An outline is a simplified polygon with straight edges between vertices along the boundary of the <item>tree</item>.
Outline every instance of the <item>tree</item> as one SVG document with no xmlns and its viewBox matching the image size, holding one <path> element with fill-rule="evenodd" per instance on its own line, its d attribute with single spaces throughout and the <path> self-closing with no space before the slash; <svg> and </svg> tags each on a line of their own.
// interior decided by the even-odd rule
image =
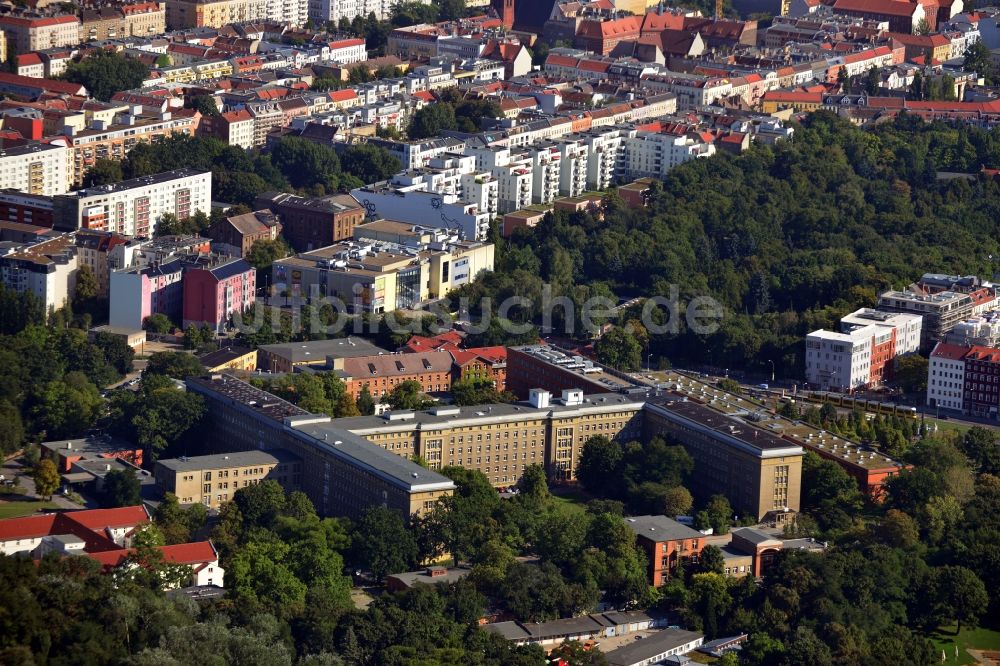
<svg viewBox="0 0 1000 666">
<path fill-rule="evenodd" d="M 733 512 L 728 499 L 722 495 L 713 495 L 709 500 L 705 508 L 715 534 L 727 534 L 732 521 Z"/>
<path fill-rule="evenodd" d="M 239 509 L 244 521 L 244 526 L 270 527 L 277 517 L 286 506 L 286 498 L 284 490 L 275 480 L 265 480 L 260 483 L 239 489 L 233 496 L 233 501 Z"/>
<path fill-rule="evenodd" d="M 908 393 L 921 393 L 926 391 L 928 372 L 928 360 L 921 356 L 913 354 L 900 357 L 896 360 L 895 379 L 903 390 Z"/>
<path fill-rule="evenodd" d="M 384 398 L 385 402 L 394 410 L 418 410 L 427 408 L 435 402 L 423 393 L 423 388 L 419 381 L 413 380 L 406 380 L 396 385 Z"/>
<path fill-rule="evenodd" d="M 960 566 L 943 566 L 935 572 L 937 596 L 937 602 L 946 616 L 955 620 L 957 624 L 956 635 L 961 633 L 963 623 L 969 628 L 974 628 L 977 624 L 978 620 L 986 611 L 989 599 L 986 589 L 981 579 L 970 569 Z"/>
<path fill-rule="evenodd" d="M 135 473 L 130 470 L 115 469 L 105 475 L 103 486 L 103 495 L 106 506 L 113 508 L 117 507 L 134 506 L 141 503 L 141 489 L 140 482 Z"/>
<path fill-rule="evenodd" d="M 451 105 L 438 103 L 428 105 L 418 110 L 412 117 L 408 130 L 408 134 L 411 139 L 419 139 L 439 136 L 443 130 L 454 130 L 458 128 L 454 109 Z"/>
<path fill-rule="evenodd" d="M 292 251 L 288 244 L 281 236 L 273 240 L 258 240 L 254 242 L 245 258 L 247 262 L 259 270 L 269 270 L 274 262 L 292 255 Z"/>
<path fill-rule="evenodd" d="M 452 385 L 451 393 L 456 405 L 463 406 L 497 403 L 508 403 L 515 401 L 515 396 L 509 392 L 496 390 L 495 383 L 492 379 L 485 377 L 472 376 L 455 381 Z"/>
<path fill-rule="evenodd" d="M 614 495 L 623 458 L 623 450 L 620 444 L 612 441 L 603 435 L 596 435 L 588 439 L 584 444 L 577 467 L 577 478 L 589 492 L 602 496 Z"/>
<path fill-rule="evenodd" d="M 94 344 L 103 352 L 106 362 L 121 376 L 126 375 L 132 371 L 135 352 L 124 337 L 103 332 L 99 332 L 94 338 Z"/>
<path fill-rule="evenodd" d="M 156 313 L 145 317 L 142 323 L 143 328 L 149 332 L 159 334 L 167 334 L 175 327 L 168 317 L 161 313 Z"/>
<path fill-rule="evenodd" d="M 981 40 L 978 40 L 968 47 L 966 51 L 963 67 L 965 70 L 977 72 L 978 76 L 986 80 L 986 84 L 990 84 L 993 78 L 994 68 L 990 50 Z"/>
<path fill-rule="evenodd" d="M 891 508 L 886 514 L 879 528 L 879 533 L 882 539 L 891 546 L 899 548 L 907 548 L 915 546 L 919 541 L 919 532 L 917 524 L 912 517 L 901 511 Z"/>
<path fill-rule="evenodd" d="M 690 492 L 684 486 L 677 486 L 668 490 L 664 497 L 663 514 L 669 516 L 687 515 L 693 505 L 693 498 Z"/>
<path fill-rule="evenodd" d="M 199 112 L 204 116 L 217 116 L 221 114 L 214 98 L 210 95 L 197 95 L 192 100 L 192 108 Z"/>
<path fill-rule="evenodd" d="M 83 265 L 78 269 L 74 299 L 75 304 L 78 309 L 84 309 L 98 296 L 98 284 L 95 276 L 89 265 Z"/>
<path fill-rule="evenodd" d="M 349 147 L 340 157 L 342 170 L 355 176 L 365 183 L 372 183 L 385 180 L 401 170 L 402 166 L 399 160 L 382 147 L 371 144 L 360 144 Z"/>
<path fill-rule="evenodd" d="M 70 63 L 63 75 L 64 80 L 84 85 L 93 97 L 102 101 L 109 101 L 115 93 L 140 87 L 149 71 L 140 61 L 126 57 L 114 51 L 98 50 L 91 52 L 89 56 L 80 61 Z"/>
<path fill-rule="evenodd" d="M 723 574 L 725 567 L 725 562 L 723 554 L 719 547 L 712 545 L 706 545 L 699 555 L 698 568 L 702 573 L 708 573 Z"/>
<path fill-rule="evenodd" d="M 9 454 L 19 450 L 24 441 L 25 431 L 20 412 L 16 407 L 6 400 L 0 398 L 0 454 Z"/>
<path fill-rule="evenodd" d="M 388 575 L 406 571 L 416 564 L 418 551 L 415 539 L 406 528 L 400 515 L 387 507 L 377 506 L 366 511 L 359 522 L 355 532 L 353 541 L 354 561 L 368 568 L 376 579 L 382 580 Z"/>
<path fill-rule="evenodd" d="M 368 384 L 365 384 L 359 393 L 356 403 L 358 409 L 362 415 L 370 415 L 374 414 L 375 408 L 375 401 L 371 394 Z"/>
<path fill-rule="evenodd" d="M 640 369 L 642 361 L 642 346 L 631 331 L 616 326 L 599 338 L 594 347 L 597 356 L 600 361 L 618 370 L 625 372 L 634 372 Z"/>
<path fill-rule="evenodd" d="M 190 354 L 179 352 L 154 352 L 150 356 L 145 369 L 143 373 L 144 377 L 151 375 L 160 375 L 182 380 L 192 376 L 204 374 L 205 370 L 197 358 Z"/>
<path fill-rule="evenodd" d="M 52 495 L 58 490 L 61 482 L 61 478 L 54 462 L 51 459 L 45 458 L 38 462 L 34 469 L 32 476 L 37 494 L 47 499 L 51 499 Z"/>
<path fill-rule="evenodd" d="M 120 161 L 102 158 L 98 158 L 93 165 L 84 173 L 83 186 L 87 188 L 114 184 L 120 182 L 125 179 Z"/>
</svg>

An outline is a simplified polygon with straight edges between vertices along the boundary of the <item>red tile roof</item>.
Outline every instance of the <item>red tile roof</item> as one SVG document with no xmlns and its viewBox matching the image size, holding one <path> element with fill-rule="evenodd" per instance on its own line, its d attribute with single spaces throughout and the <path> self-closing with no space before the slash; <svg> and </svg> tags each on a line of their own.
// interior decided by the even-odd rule
<svg viewBox="0 0 1000 666">
<path fill-rule="evenodd" d="M 458 348 L 463 339 L 462 335 L 456 331 L 447 331 L 433 337 L 428 337 L 416 335 L 412 336 L 408 341 L 401 349 L 401 351 L 408 352 L 418 352 L 445 349 L 449 350 Z"/>
<path fill-rule="evenodd" d="M 950 360 L 961 360 L 969 351 L 968 347 L 941 342 L 939 342 L 935 347 L 931 354 L 931 358 L 938 358 Z"/>
<path fill-rule="evenodd" d="M 17 66 L 39 65 L 42 64 L 42 60 L 38 54 L 34 52 L 22 54 L 17 56 Z"/>
<path fill-rule="evenodd" d="M 833 6 L 833 11 L 851 12 L 867 14 L 876 14 L 894 16 L 912 17 L 918 5 L 914 3 L 905 2 L 898 0 L 836 0 Z"/>
<path fill-rule="evenodd" d="M 336 91 L 332 91 L 327 94 L 332 102 L 343 102 L 359 98 L 357 94 L 353 89 L 343 89 Z"/>
<path fill-rule="evenodd" d="M 985 361 L 993 363 L 1000 362 L 1000 349 L 976 345 L 971 347 L 965 357 L 966 361 L 971 360 Z"/>
</svg>

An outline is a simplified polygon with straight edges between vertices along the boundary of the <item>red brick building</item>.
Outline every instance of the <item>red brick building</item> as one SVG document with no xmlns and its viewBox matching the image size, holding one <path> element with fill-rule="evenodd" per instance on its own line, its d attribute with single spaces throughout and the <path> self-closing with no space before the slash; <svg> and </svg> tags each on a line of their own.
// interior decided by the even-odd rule
<svg viewBox="0 0 1000 666">
<path fill-rule="evenodd" d="M 663 585 L 670 577 L 680 563 L 697 563 L 701 552 L 705 545 L 705 535 L 670 518 L 658 515 L 630 517 L 625 519 L 627 524 L 636 534 L 636 545 L 646 553 L 650 583 L 655 587 Z"/>
<path fill-rule="evenodd" d="M 476 377 L 492 379 L 496 391 L 505 391 L 506 386 L 507 350 L 503 345 L 493 347 L 482 347 L 462 350 L 458 349 L 450 350 L 454 362 L 453 375 L 454 381 Z"/>
<path fill-rule="evenodd" d="M 376 399 L 392 391 L 395 386 L 410 380 L 419 382 L 424 393 L 437 393 L 450 391 L 452 382 L 452 372 L 453 360 L 450 351 L 439 350 L 425 352 L 357 357 L 343 359 L 343 370 L 347 392 L 356 400 L 363 388 L 367 385 L 371 394 Z"/>
<path fill-rule="evenodd" d="M 206 233 L 212 240 L 229 246 L 240 256 L 246 257 L 255 242 L 260 241 L 275 240 L 281 232 L 282 227 L 277 217 L 270 210 L 264 209 L 245 214 L 228 217 L 217 222 L 209 227 Z"/>
<path fill-rule="evenodd" d="M 636 41 L 640 36 L 643 18 L 639 16 L 629 16 L 621 18 L 608 20 L 582 20 L 578 26 L 574 42 L 576 48 L 587 50 L 602 55 L 609 55 L 621 41 Z"/>
</svg>

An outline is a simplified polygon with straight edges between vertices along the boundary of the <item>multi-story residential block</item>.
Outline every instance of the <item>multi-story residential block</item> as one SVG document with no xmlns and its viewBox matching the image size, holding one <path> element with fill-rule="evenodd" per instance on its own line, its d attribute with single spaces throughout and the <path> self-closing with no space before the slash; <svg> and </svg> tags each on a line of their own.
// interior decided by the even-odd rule
<svg viewBox="0 0 1000 666">
<path fill-rule="evenodd" d="M 921 332 L 921 350 L 928 351 L 949 332 L 959 322 L 969 317 L 980 300 L 985 300 L 978 297 L 974 299 L 971 294 L 948 291 L 927 294 L 923 294 L 907 291 L 889 291 L 880 295 L 877 310 L 917 314 L 923 317 Z"/>
<path fill-rule="evenodd" d="M 650 75 L 644 76 L 641 83 L 642 87 L 652 91 L 670 93 L 676 96 L 677 109 L 681 111 L 688 110 L 694 110 L 713 103 L 721 98 L 729 96 L 732 90 L 732 84 L 729 78 L 723 78 L 671 73 L 663 75 Z"/>
<path fill-rule="evenodd" d="M 153 314 L 163 314 L 176 324 L 180 323 L 183 307 L 183 277 L 184 263 L 182 257 L 172 257 L 148 265 L 112 271 L 109 280 L 109 323 L 113 326 L 136 329 L 142 327 L 145 318 Z"/>
<path fill-rule="evenodd" d="M 267 192 L 258 197 L 254 206 L 259 209 L 268 209 L 277 215 L 282 225 L 282 234 L 295 251 L 304 252 L 325 247 L 352 237 L 355 227 L 364 221 L 366 212 L 356 199 L 348 195 L 332 195 L 316 198 L 309 198 L 287 193 Z"/>
<path fill-rule="evenodd" d="M 85 97 L 88 90 L 81 84 L 22 76 L 12 73 L 0 72 L 0 93 L 5 93 L 17 99 L 33 101 L 47 94 L 65 95 Z"/>
<path fill-rule="evenodd" d="M 26 245 L 13 252 L 0 256 L 0 281 L 7 289 L 20 293 L 33 293 L 48 311 L 63 307 L 72 297 L 75 292 L 76 278 L 78 267 L 76 246 L 72 237 L 68 235 L 63 235 L 53 239 L 30 245 Z"/>
<path fill-rule="evenodd" d="M 560 157 L 560 178 L 559 191 L 562 196 L 575 197 L 584 193 L 587 188 L 588 158 L 587 144 L 568 138 L 558 142 L 557 147 Z"/>
<path fill-rule="evenodd" d="M 395 221 L 379 220 L 357 228 L 354 242 L 336 244 L 275 262 L 272 268 L 273 285 L 280 285 L 296 294 L 338 297 L 351 311 L 379 313 L 414 307 L 430 299 L 443 297 L 449 291 L 474 280 L 481 272 L 493 270 L 494 246 L 489 243 L 461 240 L 438 229 L 416 227 Z"/>
<path fill-rule="evenodd" d="M 558 196 L 561 177 L 561 156 L 557 147 L 550 145 L 533 146 L 528 150 L 531 158 L 532 188 L 532 203 L 546 204 L 551 203 Z"/>
<path fill-rule="evenodd" d="M 225 329 L 232 315 L 244 313 L 254 302 L 256 293 L 256 270 L 243 259 L 201 255 L 186 262 L 183 278 L 183 292 L 182 327 L 192 326 L 199 327 L 205 325 L 220 334 Z"/>
<path fill-rule="evenodd" d="M 56 228 L 73 230 L 81 228 L 118 233 L 126 236 L 151 237 L 155 232 L 157 223 L 164 214 L 176 215 L 180 219 L 186 219 L 199 210 L 205 212 L 211 210 L 211 172 L 182 169 L 81 190 L 57 197 L 55 203 Z"/>
<path fill-rule="evenodd" d="M 65 146 L 50 144 L 27 144 L 21 146 L 9 147 L 0 149 L 0 188 L 18 190 L 27 194 L 50 196 L 66 193 L 71 185 L 67 170 L 68 152 Z"/>
<path fill-rule="evenodd" d="M 498 183 L 487 173 L 476 173 L 466 168 L 474 166 L 474 159 L 442 157 L 431 160 L 428 171 L 404 172 L 389 180 L 355 189 L 350 193 L 365 209 L 369 216 L 401 221 L 407 223 L 460 232 L 465 239 L 482 240 L 488 237 L 490 224 L 498 209 Z M 432 169 L 436 162 L 441 165 L 437 170 Z"/>
<path fill-rule="evenodd" d="M 0 28 L 5 34 L 8 45 L 19 54 L 59 47 L 74 46 L 80 43 L 80 19 L 74 15 L 38 16 L 21 16 L 10 14 L 0 16 Z"/>
<path fill-rule="evenodd" d="M 877 383 L 874 377 L 881 377 L 885 367 L 884 357 L 888 356 L 893 340 L 892 332 L 873 326 L 867 326 L 845 333 L 818 330 L 806 335 L 806 363 L 805 374 L 807 383 L 825 390 L 853 390 Z"/>
<path fill-rule="evenodd" d="M 962 411 L 966 408 L 964 403 L 966 356 L 970 350 L 968 346 L 938 342 L 930 355 L 928 365 L 927 406 L 951 410 Z"/>
<path fill-rule="evenodd" d="M 388 20 L 391 16 L 391 10 L 394 3 L 390 0 L 309 0 L 308 7 L 308 16 L 314 20 L 323 23 L 331 21 L 337 23 L 344 18 L 350 21 L 357 17 L 367 18 L 370 14 L 374 14 L 378 20 Z M 424 4 L 429 4 L 429 0 L 422 0 Z"/>
<path fill-rule="evenodd" d="M 198 27 L 220 28 L 229 24 L 262 21 L 268 19 L 268 0 L 166 0 L 166 27 L 171 30 Z"/>
<path fill-rule="evenodd" d="M 99 159 L 122 160 L 132 148 L 142 142 L 150 142 L 158 138 L 178 134 L 194 135 L 198 124 L 194 116 L 173 111 L 161 113 L 156 117 L 143 116 L 140 109 L 132 109 L 131 113 L 118 116 L 116 122 L 98 121 L 88 128 L 80 130 L 70 127 L 65 130 L 67 136 L 54 142 L 64 141 L 72 152 L 71 178 L 74 183 L 82 183 L 86 172 Z M 0 72 L 0 89 L 4 75 Z M 63 82 L 51 82 L 66 86 Z"/>
<path fill-rule="evenodd" d="M 166 13 L 164 5 L 159 2 L 137 2 L 132 4 L 89 8 L 82 8 L 79 38 L 80 43 L 94 40 L 101 41 L 111 39 L 131 37 L 148 37 L 163 34 L 166 30 Z"/>
<path fill-rule="evenodd" d="M 233 497 L 236 490 L 258 484 L 266 480 L 277 481 L 288 493 L 299 490 L 303 464 L 299 457 L 280 449 L 271 449 L 267 451 L 254 450 L 229 453 L 157 460 L 153 475 L 157 485 L 163 492 L 173 493 L 181 504 L 202 504 L 211 509 L 218 509 Z"/>
<path fill-rule="evenodd" d="M 49 231 L 53 227 L 54 221 L 53 217 L 54 211 L 52 198 L 47 196 L 26 194 L 15 190 L 1 190 L 0 195 L 0 220 L 7 222 L 17 223 L 37 227 L 46 227 Z M 3 240 L 14 240 L 18 242 L 29 239 L 11 238 L 3 238 Z"/>
<path fill-rule="evenodd" d="M 453 482 L 433 470 L 425 469 L 405 458 L 394 454 L 341 427 L 328 417 L 311 414 L 273 395 L 228 375 L 215 375 L 209 378 L 190 378 L 188 389 L 203 396 L 208 404 L 210 438 L 221 451 L 239 451 L 284 449 L 302 459 L 300 487 L 310 498 L 321 515 L 344 515 L 356 518 L 371 506 L 382 505 L 398 512 L 406 519 L 429 510 L 439 498 L 450 495 L 455 487 Z"/>
<path fill-rule="evenodd" d="M 206 232 L 207 236 L 213 239 L 215 245 L 219 246 L 219 250 L 231 255 L 242 257 L 247 256 L 254 244 L 259 241 L 272 241 L 278 238 L 282 228 L 277 216 L 267 209 L 224 218 L 211 225 Z"/>
<path fill-rule="evenodd" d="M 964 397 L 963 411 L 974 416 L 993 419 L 1000 418 L 1000 349 L 977 346 L 972 346 L 964 358 L 965 367 L 964 376 Z"/>
<path fill-rule="evenodd" d="M 649 132 L 638 132 L 623 139 L 624 160 L 622 160 L 623 176 L 627 181 L 645 177 L 664 178 L 671 169 L 692 159 L 714 155 L 716 151 L 714 143 L 707 141 L 694 133 L 678 136 Z"/>
<path fill-rule="evenodd" d="M 86 266 L 91 270 L 97 282 L 98 288 L 98 297 L 107 298 L 109 294 L 110 271 L 122 267 L 116 265 L 114 257 L 114 250 L 117 246 L 126 244 L 129 240 L 124 236 L 105 231 L 87 230 L 81 229 L 75 235 L 75 240 L 79 268 Z"/>
<path fill-rule="evenodd" d="M 198 128 L 199 133 L 221 139 L 230 145 L 235 145 L 247 149 L 254 147 L 254 117 L 249 111 L 242 109 L 237 111 L 232 111 L 213 116 L 204 116 Z"/>
</svg>

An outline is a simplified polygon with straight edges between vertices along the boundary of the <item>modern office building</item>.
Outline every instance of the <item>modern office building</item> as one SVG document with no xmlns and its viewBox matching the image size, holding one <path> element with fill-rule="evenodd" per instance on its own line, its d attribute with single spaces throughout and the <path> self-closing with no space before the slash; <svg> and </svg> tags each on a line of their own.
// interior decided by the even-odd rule
<svg viewBox="0 0 1000 666">
<path fill-rule="evenodd" d="M 200 503 L 211 509 L 218 509 L 233 497 L 235 491 L 268 480 L 276 480 L 288 493 L 299 490 L 302 471 L 302 462 L 300 458 L 280 449 L 265 451 L 257 450 L 158 460 L 154 470 L 155 481 L 161 491 L 173 493 L 181 504 L 191 504 Z"/>
</svg>

